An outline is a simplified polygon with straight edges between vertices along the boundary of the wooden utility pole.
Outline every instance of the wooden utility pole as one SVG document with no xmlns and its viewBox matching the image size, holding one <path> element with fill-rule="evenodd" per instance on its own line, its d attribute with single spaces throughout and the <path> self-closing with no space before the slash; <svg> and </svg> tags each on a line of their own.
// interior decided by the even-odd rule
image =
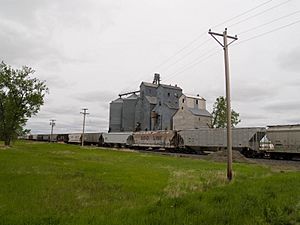
<svg viewBox="0 0 300 225">
<path fill-rule="evenodd" d="M 51 119 L 50 122 L 51 127 L 50 140 L 48 141 L 53 142 L 53 129 L 55 125 L 55 121 L 57 120 Z"/>
<path fill-rule="evenodd" d="M 228 46 L 232 43 L 238 39 L 237 36 L 231 36 L 227 35 L 227 28 L 225 28 L 225 30 L 222 34 L 213 32 L 210 29 L 208 33 L 223 47 L 224 51 L 225 74 L 226 84 L 226 94 L 227 114 L 227 150 L 228 154 L 227 159 L 227 178 L 230 182 L 232 179 L 232 175 L 233 177 L 232 170 L 232 138 L 231 117 L 231 107 L 230 86 L 229 66 L 228 51 Z M 223 43 L 220 42 L 215 36 L 219 36 L 223 37 Z M 227 39 L 231 39 L 232 40 L 229 44 Z"/>
<path fill-rule="evenodd" d="M 79 113 L 82 114 L 83 114 L 83 126 L 82 135 L 81 146 L 84 146 L 84 139 L 85 125 L 85 121 L 86 115 L 90 114 L 88 113 L 87 112 L 88 109 L 86 108 L 81 109 L 84 111 Z"/>
</svg>

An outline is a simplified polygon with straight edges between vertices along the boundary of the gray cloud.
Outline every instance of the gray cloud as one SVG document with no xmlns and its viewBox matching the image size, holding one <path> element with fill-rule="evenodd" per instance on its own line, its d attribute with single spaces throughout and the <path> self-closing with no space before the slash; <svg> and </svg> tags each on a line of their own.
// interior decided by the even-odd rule
<svg viewBox="0 0 300 225">
<path fill-rule="evenodd" d="M 74 112 L 78 111 L 79 114 L 79 110 L 78 107 L 71 106 L 67 106 L 63 105 L 61 106 L 49 106 L 44 108 L 43 110 L 47 112 L 47 114 L 60 114 L 65 115 L 72 114 L 70 115 L 74 114 Z"/>
<path fill-rule="evenodd" d="M 233 86 L 231 90 L 231 94 L 232 106 L 235 111 L 239 112 L 242 117 L 243 122 L 248 120 L 252 120 L 264 118 L 264 116 L 252 109 L 258 109 L 262 105 L 279 95 L 280 93 L 277 91 L 276 84 L 260 82 L 255 83 L 247 82 L 242 83 L 238 82 Z M 204 97 L 207 101 L 207 107 L 209 111 L 212 111 L 214 103 L 217 97 L 226 95 L 223 87 L 215 88 L 217 87 L 212 87 L 206 91 Z M 253 113 L 249 113 L 250 110 Z"/>
<path fill-rule="evenodd" d="M 37 24 L 36 23 L 36 12 L 41 8 L 47 8 L 50 2 L 51 1 L 43 0 L 28 0 L 24 1 L 12 0 L 2 0 L 0 1 L 1 5 L 0 11 L 2 16 L 10 20 L 22 23 L 28 25 L 28 26 Z"/>
<path fill-rule="evenodd" d="M 278 58 L 279 64 L 284 70 L 296 72 L 300 73 L 300 48 L 299 46 L 287 52 L 282 52 Z"/>
<path fill-rule="evenodd" d="M 261 107 L 266 111 L 274 113 L 279 114 L 285 113 L 287 115 L 295 113 L 297 115 L 299 114 L 300 110 L 300 106 L 299 101 L 290 101 L 286 102 L 278 102 L 270 103 L 265 106 Z"/>
<path fill-rule="evenodd" d="M 77 55 L 83 51 L 92 48 L 88 44 L 89 39 L 100 37 L 98 36 L 91 37 L 88 33 L 94 30 L 100 34 L 108 28 L 113 25 L 112 14 L 119 6 L 118 0 L 111 3 L 103 0 L 96 3 L 92 0 L 83 1 L 79 0 L 62 0 L 58 1 L 34 0 L 19 1 L 15 0 L 1 0 L 0 17 L 0 41 L 1 39 L 0 51 L 2 55 L 2 60 L 19 65 L 36 63 L 38 61 L 51 61 L 56 64 L 67 62 L 71 62 L 75 63 L 89 61 L 86 57 Z M 79 47 L 82 42 L 87 43 L 78 53 L 74 54 L 75 46 Z M 73 39 L 68 38 L 73 34 Z M 97 23 L 93 22 L 97 19 Z"/>
<path fill-rule="evenodd" d="M 80 127 L 78 123 L 72 122 L 68 122 L 56 121 L 56 125 L 54 127 L 54 133 L 64 133 L 77 132 L 81 132 L 82 128 L 83 127 Z M 30 127 L 28 128 L 34 127 L 33 133 L 42 133 L 49 134 L 51 129 L 50 125 L 48 121 L 31 121 L 27 123 L 27 127 Z"/>
<path fill-rule="evenodd" d="M 93 91 L 77 94 L 76 94 L 75 98 L 81 101 L 88 102 L 95 102 L 99 103 L 104 102 L 105 105 L 108 105 L 109 102 L 118 98 L 118 94 L 117 96 L 116 92 L 104 90 L 103 91 L 99 90 L 101 91 Z"/>
<path fill-rule="evenodd" d="M 56 58 L 60 57 L 59 50 L 50 45 L 43 33 L 35 32 L 35 31 L 18 23 L 11 21 L 4 20 L 0 18 L 0 38 L 1 42 L 0 49 L 2 56 L 2 60 L 7 61 L 10 63 L 22 64 L 30 64 L 45 57 L 50 58 Z"/>
<path fill-rule="evenodd" d="M 268 83 L 263 84 L 259 82 L 255 83 L 257 84 L 253 84 L 245 83 L 242 85 L 235 86 L 232 91 L 232 99 L 233 101 L 242 102 L 256 102 L 263 101 L 272 97 L 276 96 L 278 93 L 273 91 L 277 89 L 275 85 L 268 82 Z"/>
<path fill-rule="evenodd" d="M 254 113 L 248 113 L 246 112 L 242 114 L 241 115 L 242 120 L 255 120 L 253 121 L 261 120 L 265 120 L 269 117 L 267 115 L 257 114 L 259 113 L 252 114 Z"/>
<path fill-rule="evenodd" d="M 300 117 L 297 117 L 293 118 L 289 118 L 286 120 L 288 124 L 300 124 Z"/>
<path fill-rule="evenodd" d="M 297 90 L 297 92 L 300 87 L 300 76 L 297 75 L 299 74 L 295 75 L 298 76 L 291 79 L 289 79 L 282 81 L 282 87 L 291 88 L 296 88 Z"/>
<path fill-rule="evenodd" d="M 33 116 L 32 118 L 38 118 L 42 120 L 48 120 L 52 118 L 52 114 L 50 112 L 44 111 L 40 111 L 38 114 Z"/>
<path fill-rule="evenodd" d="M 81 132 L 82 130 L 82 118 L 83 117 L 78 114 L 77 115 L 71 114 L 66 114 L 65 113 L 63 117 L 59 117 L 56 121 L 56 124 L 54 128 L 54 132 L 56 133 L 60 133 Z M 55 118 L 52 113 L 51 117 L 50 117 L 48 113 L 41 112 L 38 118 L 34 117 L 29 121 L 28 122 L 26 127 L 30 128 L 34 127 L 34 133 L 49 133 L 50 131 L 49 118 Z M 86 132 L 92 132 L 107 131 L 108 129 L 108 124 L 107 117 L 102 117 L 92 116 L 88 115 L 86 118 Z"/>
<path fill-rule="evenodd" d="M 61 77 L 56 75 L 50 74 L 46 75 L 41 75 L 40 78 L 42 80 L 44 80 L 47 86 L 50 90 L 51 93 L 53 89 L 65 89 L 72 85 L 73 81 L 67 81 Z"/>
</svg>

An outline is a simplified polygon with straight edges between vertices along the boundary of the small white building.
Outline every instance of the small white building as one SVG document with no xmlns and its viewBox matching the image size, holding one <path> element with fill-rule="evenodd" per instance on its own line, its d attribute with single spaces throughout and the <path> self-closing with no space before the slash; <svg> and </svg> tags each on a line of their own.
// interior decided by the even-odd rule
<svg viewBox="0 0 300 225">
<path fill-rule="evenodd" d="M 198 95 L 196 96 L 190 96 L 183 94 L 179 99 L 179 108 L 178 110 L 173 117 L 173 129 L 175 130 L 192 129 L 197 129 L 205 127 L 211 127 L 211 120 L 212 116 L 206 109 L 206 100 Z"/>
</svg>

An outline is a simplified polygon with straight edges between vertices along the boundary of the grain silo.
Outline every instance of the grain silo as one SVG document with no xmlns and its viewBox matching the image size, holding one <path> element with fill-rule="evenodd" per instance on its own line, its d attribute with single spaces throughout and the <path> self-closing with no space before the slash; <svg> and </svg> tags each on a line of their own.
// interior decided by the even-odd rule
<svg viewBox="0 0 300 225">
<path fill-rule="evenodd" d="M 123 100 L 123 105 L 122 118 L 122 122 L 123 130 L 121 131 L 134 131 L 135 129 L 136 124 L 135 123 L 135 114 L 138 97 L 134 92 L 133 94 Z"/>
<path fill-rule="evenodd" d="M 123 127 L 122 122 L 123 105 L 124 101 L 122 98 L 118 98 L 110 103 L 110 109 L 109 126 L 109 132 L 118 132 L 122 131 Z"/>
</svg>

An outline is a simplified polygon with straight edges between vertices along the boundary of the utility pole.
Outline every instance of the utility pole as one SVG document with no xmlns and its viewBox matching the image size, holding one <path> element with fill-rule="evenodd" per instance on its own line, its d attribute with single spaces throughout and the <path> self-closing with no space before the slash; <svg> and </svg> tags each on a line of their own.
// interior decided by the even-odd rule
<svg viewBox="0 0 300 225">
<path fill-rule="evenodd" d="M 48 141 L 53 142 L 53 129 L 55 125 L 55 121 L 57 120 L 51 119 L 50 122 L 51 129 L 50 140 Z"/>
<path fill-rule="evenodd" d="M 227 178 L 230 182 L 232 179 L 232 138 L 231 117 L 231 107 L 230 86 L 229 66 L 228 51 L 228 46 L 232 43 L 238 39 L 236 35 L 234 37 L 232 36 L 227 35 L 227 28 L 224 29 L 226 30 L 222 33 L 216 33 L 209 30 L 209 34 L 223 47 L 224 51 L 225 74 L 226 86 L 226 94 L 227 114 L 227 153 L 228 151 L 227 160 Z M 223 37 L 223 43 L 220 42 L 215 36 L 219 36 Z M 232 41 L 228 43 L 228 39 L 231 39 Z"/>
<path fill-rule="evenodd" d="M 84 139 L 85 125 L 85 121 L 86 115 L 90 114 L 88 113 L 87 112 L 88 109 L 86 108 L 81 109 L 84 111 L 79 113 L 82 114 L 83 114 L 83 126 L 82 135 L 81 146 L 84 146 Z"/>
</svg>

